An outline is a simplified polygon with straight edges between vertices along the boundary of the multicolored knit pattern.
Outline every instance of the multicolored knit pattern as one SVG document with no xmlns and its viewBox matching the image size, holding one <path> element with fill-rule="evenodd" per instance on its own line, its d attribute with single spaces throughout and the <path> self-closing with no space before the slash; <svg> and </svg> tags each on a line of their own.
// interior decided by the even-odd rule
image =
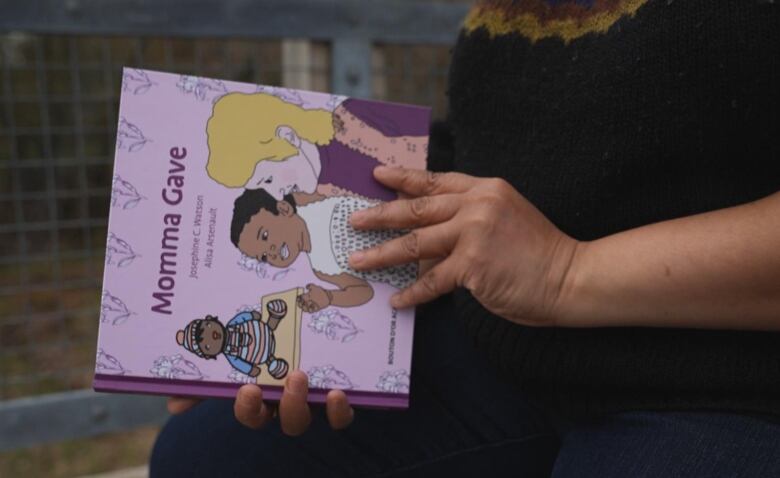
<svg viewBox="0 0 780 478">
<path fill-rule="evenodd" d="M 238 325 L 227 326 L 225 353 L 235 356 L 245 361 L 250 364 L 264 364 L 273 353 L 275 346 L 273 334 L 269 329 L 268 325 L 258 320 L 249 320 Z"/>
<path fill-rule="evenodd" d="M 648 0 L 479 0 L 466 18 L 464 26 L 467 33 L 483 27 L 493 36 L 514 33 L 520 34 L 533 42 L 550 37 L 558 37 L 567 43 L 589 33 L 605 33 L 623 16 L 633 16 L 636 12 Z"/>
<path fill-rule="evenodd" d="M 184 329 L 184 343 L 182 344 L 186 350 L 188 350 L 200 357 L 204 358 L 205 356 L 198 343 L 197 336 L 197 332 L 202 322 L 201 320 L 194 320 L 187 325 Z"/>
</svg>

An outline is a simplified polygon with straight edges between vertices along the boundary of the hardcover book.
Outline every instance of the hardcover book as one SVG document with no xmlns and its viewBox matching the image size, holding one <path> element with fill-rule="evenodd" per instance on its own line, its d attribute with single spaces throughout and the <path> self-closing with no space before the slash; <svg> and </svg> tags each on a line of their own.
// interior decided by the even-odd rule
<svg viewBox="0 0 780 478">
<path fill-rule="evenodd" d="M 101 391 L 208 397 L 233 397 L 244 383 L 261 384 L 266 399 L 278 399 L 289 371 L 300 369 L 309 374 L 310 400 L 322 402 L 330 389 L 343 389 L 354 405 L 399 408 L 408 406 L 414 310 L 394 310 L 389 304 L 390 296 L 416 279 L 416 264 L 363 272 L 349 268 L 348 254 L 400 236 L 404 231 L 355 231 L 348 222 L 352 212 L 395 198 L 397 194 L 373 180 L 372 171 L 377 164 L 425 169 L 430 109 L 327 94 L 125 68 L 123 76 L 109 222 L 94 388 Z"/>
</svg>

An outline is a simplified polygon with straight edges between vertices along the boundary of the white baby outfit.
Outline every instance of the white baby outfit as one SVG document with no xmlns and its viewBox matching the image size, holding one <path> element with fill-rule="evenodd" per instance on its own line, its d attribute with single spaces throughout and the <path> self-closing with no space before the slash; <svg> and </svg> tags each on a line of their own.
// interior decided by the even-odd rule
<svg viewBox="0 0 780 478">
<path fill-rule="evenodd" d="M 390 230 L 358 231 L 350 226 L 349 217 L 355 211 L 373 206 L 377 203 L 356 197 L 346 196 L 336 196 L 302 206 L 297 206 L 297 212 L 306 223 L 311 238 L 312 250 L 308 255 L 313 269 L 325 274 L 334 275 L 345 273 L 373 282 L 386 283 L 400 289 L 411 285 L 417 278 L 417 265 L 413 263 L 368 271 L 357 271 L 349 267 L 348 258 L 350 253 L 376 246 L 389 240 L 404 235 L 407 231 Z M 329 238 L 330 248 L 326 242 L 325 238 Z"/>
</svg>

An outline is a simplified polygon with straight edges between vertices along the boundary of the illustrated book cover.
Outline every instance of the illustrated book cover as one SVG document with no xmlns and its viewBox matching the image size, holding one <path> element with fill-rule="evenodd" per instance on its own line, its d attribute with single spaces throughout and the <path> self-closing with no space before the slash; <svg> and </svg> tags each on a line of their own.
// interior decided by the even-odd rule
<svg viewBox="0 0 780 478">
<path fill-rule="evenodd" d="M 414 319 L 414 310 L 394 310 L 388 302 L 391 295 L 417 279 L 416 264 L 363 272 L 348 267 L 348 254 L 403 235 L 403 231 L 355 231 L 348 222 L 352 212 L 396 198 L 396 194 L 373 179 L 372 170 L 378 165 L 425 169 L 430 113 L 429 108 L 349 98 L 342 96 L 127 68 L 123 72 L 94 385 L 95 390 L 204 397 L 233 397 L 243 383 L 259 383 L 267 399 L 278 399 L 289 371 L 300 369 L 309 375 L 311 401 L 322 402 L 330 389 L 344 389 L 353 405 L 404 409 L 408 404 Z"/>
</svg>

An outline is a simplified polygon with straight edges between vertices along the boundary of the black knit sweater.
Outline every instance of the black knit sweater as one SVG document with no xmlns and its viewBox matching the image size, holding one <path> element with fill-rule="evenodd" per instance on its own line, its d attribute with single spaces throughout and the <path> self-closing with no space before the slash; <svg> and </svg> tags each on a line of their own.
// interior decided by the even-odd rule
<svg viewBox="0 0 780 478">
<path fill-rule="evenodd" d="M 433 170 L 456 170 L 478 176 L 499 176 L 509 181 L 563 231 L 579 240 L 591 240 L 641 225 L 745 203 L 780 190 L 780 6 L 776 2 L 739 0 L 489 0 L 478 2 L 469 15 L 454 50 L 450 75 L 448 121 L 432 128 L 430 161 Z M 638 328 L 569 329 L 531 328 L 513 324 L 489 313 L 464 291 L 454 293 L 459 313 L 479 349 L 531 394 L 571 415 L 589 415 L 628 409 L 715 409 L 780 415 L 780 333 Z"/>
</svg>

